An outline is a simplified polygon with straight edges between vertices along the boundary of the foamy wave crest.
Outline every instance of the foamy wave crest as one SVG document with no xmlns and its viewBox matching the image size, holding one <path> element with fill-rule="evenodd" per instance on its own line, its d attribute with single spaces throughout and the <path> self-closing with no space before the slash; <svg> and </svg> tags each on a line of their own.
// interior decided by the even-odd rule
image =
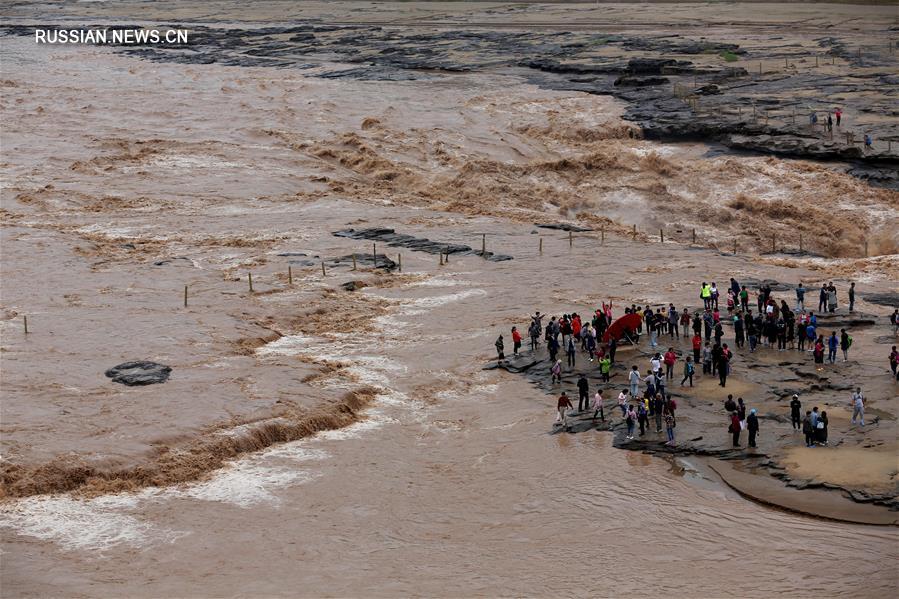
<svg viewBox="0 0 899 599">
<path fill-rule="evenodd" d="M 140 547 L 152 542 L 173 542 L 188 533 L 160 529 L 126 512 L 138 505 L 139 496 L 134 494 L 106 496 L 93 499 L 74 499 L 68 496 L 39 496 L 23 499 L 0 507 L 0 527 L 9 528 L 22 535 L 53 542 L 67 550 L 89 549 L 101 553 L 115 546 L 124 545 Z"/>
</svg>

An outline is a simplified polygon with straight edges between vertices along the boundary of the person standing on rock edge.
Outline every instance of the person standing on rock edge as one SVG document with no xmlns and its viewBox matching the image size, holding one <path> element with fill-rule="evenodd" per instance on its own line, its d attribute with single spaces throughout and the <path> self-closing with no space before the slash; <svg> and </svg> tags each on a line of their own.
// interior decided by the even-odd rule
<svg viewBox="0 0 899 599">
<path fill-rule="evenodd" d="M 738 447 L 740 446 L 739 442 L 741 430 L 741 424 L 737 412 L 731 412 L 730 420 L 730 424 L 728 430 L 732 435 L 732 447 Z"/>
<path fill-rule="evenodd" d="M 608 356 L 604 356 L 599 362 L 599 366 L 603 382 L 609 382 L 610 378 L 611 360 Z"/>
<path fill-rule="evenodd" d="M 693 387 L 693 378 L 695 370 L 694 364 L 692 358 L 688 355 L 684 364 L 684 375 L 681 382 L 681 386 L 683 386 L 685 381 L 689 380 L 690 387 Z"/>
<path fill-rule="evenodd" d="M 834 114 L 836 121 L 837 128 L 841 126 L 842 112 L 842 111 L 838 106 L 834 111 Z"/>
<path fill-rule="evenodd" d="M 681 312 L 680 323 L 680 327 L 686 338 L 689 332 L 689 328 L 691 324 L 691 317 L 688 310 L 685 306 Z"/>
<path fill-rule="evenodd" d="M 559 345 L 558 341 L 555 336 L 550 336 L 546 341 L 550 360 L 553 364 L 556 362 L 559 349 Z"/>
<path fill-rule="evenodd" d="M 805 314 L 803 311 L 798 317 L 796 324 L 796 334 L 798 343 L 797 346 L 797 350 L 801 352 L 805 350 L 805 344 L 807 337 L 807 323 Z"/>
<path fill-rule="evenodd" d="M 692 338 L 692 342 L 693 358 L 694 363 L 699 364 L 702 347 L 702 339 L 699 334 L 695 334 Z"/>
<path fill-rule="evenodd" d="M 637 410 L 638 421 L 640 429 L 640 435 L 641 437 L 645 435 L 645 431 L 649 421 L 645 404 L 641 403 Z"/>
<path fill-rule="evenodd" d="M 630 392 L 631 396 L 637 398 L 639 391 L 639 384 L 641 377 L 638 368 L 635 364 L 629 374 L 629 378 Z"/>
<path fill-rule="evenodd" d="M 581 373 L 577 382 L 577 385 L 579 396 L 578 413 L 590 408 L 589 407 L 589 383 L 585 374 Z"/>
<path fill-rule="evenodd" d="M 837 353 L 837 349 L 839 345 L 839 341 L 836 334 L 836 331 L 832 331 L 831 335 L 828 339 L 827 346 L 828 344 L 828 361 L 833 365 L 836 361 Z"/>
<path fill-rule="evenodd" d="M 823 314 L 826 310 L 827 304 L 827 285 L 822 284 L 819 294 L 818 312 Z"/>
<path fill-rule="evenodd" d="M 559 416 L 558 418 L 565 430 L 568 430 L 568 423 L 567 410 L 573 407 L 567 394 L 563 391 L 558 400 L 557 407 Z"/>
<path fill-rule="evenodd" d="M 627 403 L 628 397 L 627 390 L 622 390 L 619 395 L 617 399 L 619 408 L 621 409 L 623 418 L 626 417 L 627 409 Z"/>
<path fill-rule="evenodd" d="M 652 400 L 653 404 L 653 413 L 655 418 L 656 430 L 657 434 L 662 432 L 662 417 L 665 410 L 665 402 L 663 396 L 660 394 L 656 394 Z"/>
<path fill-rule="evenodd" d="M 562 365 L 561 360 L 557 359 L 551 368 L 552 384 L 555 384 L 556 382 L 561 383 Z"/>
<path fill-rule="evenodd" d="M 796 299 L 796 312 L 803 312 L 805 308 L 804 305 L 805 289 L 801 281 L 795 291 Z"/>
<path fill-rule="evenodd" d="M 634 439 L 634 430 L 637 419 L 637 414 L 635 409 L 632 405 L 627 408 L 626 417 L 625 416 L 627 427 L 627 439 L 630 440 Z"/>
<path fill-rule="evenodd" d="M 530 325 L 528 330 L 528 334 L 530 341 L 530 348 L 532 352 L 536 350 L 539 344 L 540 331 L 536 323 L 532 321 L 531 325 Z"/>
<path fill-rule="evenodd" d="M 759 423 L 757 415 L 757 409 L 751 409 L 746 421 L 749 438 L 748 445 L 749 447 L 756 448 L 756 437 L 759 431 Z"/>
<path fill-rule="evenodd" d="M 818 441 L 822 446 L 827 446 L 828 432 L 828 419 L 826 411 L 822 411 L 819 418 L 816 432 Z"/>
<path fill-rule="evenodd" d="M 865 426 L 864 417 L 865 400 L 860 387 L 857 387 L 855 392 L 852 395 L 852 410 L 851 424 L 855 426 L 857 420 L 862 427 Z"/>
<path fill-rule="evenodd" d="M 675 418 L 674 413 L 670 411 L 666 411 L 665 416 L 665 423 L 667 436 L 668 440 L 666 445 L 671 446 L 675 445 L 675 430 L 676 422 Z"/>
<path fill-rule="evenodd" d="M 893 377 L 897 381 L 899 381 L 899 350 L 897 350 L 897 346 L 893 345 L 891 349 L 891 352 L 889 356 L 889 362 Z"/>
<path fill-rule="evenodd" d="M 495 343 L 496 348 L 498 356 L 498 361 L 502 361 L 505 359 L 504 352 L 504 345 L 503 336 L 500 334 Z"/>
<path fill-rule="evenodd" d="M 802 421 L 802 431 L 805 437 L 805 441 L 806 447 L 814 447 L 814 429 L 812 423 L 812 411 L 806 411 L 806 414 Z"/>
<path fill-rule="evenodd" d="M 706 282 L 702 282 L 700 294 L 700 297 L 703 301 L 704 305 L 704 309 L 709 310 L 711 306 L 711 299 L 712 293 L 711 288 Z"/>
<path fill-rule="evenodd" d="M 602 395 L 602 390 L 599 388 L 594 396 L 593 408 L 594 410 L 593 420 L 596 420 L 597 415 L 599 415 L 601 420 L 605 423 L 604 412 L 604 404 L 603 406 L 604 399 Z"/>
<path fill-rule="evenodd" d="M 576 349 L 575 347 L 573 335 L 569 335 L 567 344 L 566 349 L 567 363 L 569 368 L 574 368 L 575 364 Z"/>
<path fill-rule="evenodd" d="M 666 369 L 666 373 L 665 377 L 668 379 L 674 379 L 674 366 L 677 360 L 677 356 L 672 346 L 668 350 L 665 354 L 663 359 Z"/>
<path fill-rule="evenodd" d="M 521 347 L 522 343 L 522 337 L 516 326 L 512 326 L 511 333 L 513 341 L 513 356 L 518 358 L 518 352 Z"/>
<path fill-rule="evenodd" d="M 791 422 L 794 430 L 801 430 L 801 403 L 797 394 L 794 394 L 790 403 L 791 415 Z"/>
<path fill-rule="evenodd" d="M 610 337 L 609 344 L 609 351 L 608 353 L 611 363 L 615 364 L 615 355 L 617 347 L 617 341 L 614 337 Z"/>
<path fill-rule="evenodd" d="M 840 347 L 842 351 L 844 358 L 844 362 L 848 362 L 848 351 L 853 341 L 851 336 L 847 333 L 845 329 L 841 329 Z"/>
<path fill-rule="evenodd" d="M 729 353 L 726 349 L 722 349 L 719 354 L 717 367 L 719 379 L 719 385 L 724 388 L 725 387 L 728 374 L 730 357 Z"/>
</svg>

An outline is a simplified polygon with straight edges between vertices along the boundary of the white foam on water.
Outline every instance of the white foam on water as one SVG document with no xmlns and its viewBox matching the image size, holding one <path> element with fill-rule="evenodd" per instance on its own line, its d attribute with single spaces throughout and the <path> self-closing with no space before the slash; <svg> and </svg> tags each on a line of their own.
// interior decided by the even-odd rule
<svg viewBox="0 0 899 599">
<path fill-rule="evenodd" d="M 252 456 L 232 463 L 224 469 L 217 472 L 210 480 L 166 493 L 167 495 L 187 497 L 200 500 L 227 503 L 243 508 L 249 508 L 261 503 L 278 505 L 281 501 L 272 491 L 312 480 L 317 476 L 309 472 L 281 467 L 273 467 L 262 464 L 258 456 Z"/>
<path fill-rule="evenodd" d="M 119 494 L 90 499 L 75 499 L 66 495 L 50 495 L 25 498 L 0 507 L 0 526 L 12 529 L 19 534 L 54 542 L 67 551 L 88 549 L 100 553 L 118 545 L 140 547 L 154 541 L 172 542 L 188 533 L 160 529 L 126 512 L 137 506 L 139 498 L 137 494 Z"/>
<path fill-rule="evenodd" d="M 437 277 L 433 277 L 419 281 L 410 282 L 402 286 L 405 288 L 426 287 L 428 288 L 435 287 L 439 288 L 444 287 L 469 286 L 473 284 L 471 281 L 462 279 L 448 278 L 465 274 L 463 273 L 442 273 L 444 276 Z"/>
<path fill-rule="evenodd" d="M 359 438 L 365 433 L 382 428 L 384 425 L 398 422 L 397 420 L 374 412 L 369 412 L 368 417 L 349 426 L 343 428 L 319 432 L 315 435 L 314 439 L 325 440 L 342 440 Z"/>
<path fill-rule="evenodd" d="M 138 228 L 130 227 L 115 227 L 110 224 L 97 223 L 80 227 L 76 231 L 81 233 L 96 234 L 101 235 L 111 240 L 122 239 L 139 238 L 142 231 L 147 229 L 146 226 Z"/>
<path fill-rule="evenodd" d="M 230 169 L 241 168 L 246 168 L 247 165 L 229 161 L 225 161 L 210 155 L 198 155 L 169 154 L 159 156 L 150 162 L 150 166 L 156 166 L 164 168 L 179 169 L 214 168 L 226 168 Z"/>
<path fill-rule="evenodd" d="M 320 461 L 331 457 L 331 454 L 324 450 L 310 448 L 305 446 L 306 440 L 302 440 L 273 446 L 260 453 L 260 456 L 268 458 L 282 458 L 300 462 L 309 461 Z"/>
<path fill-rule="evenodd" d="M 415 299 L 404 303 L 400 309 L 401 313 L 409 315 L 417 315 L 424 314 L 433 309 L 444 305 L 456 302 L 472 297 L 483 296 L 487 294 L 485 290 L 477 288 L 475 289 L 470 289 L 450 294 Z"/>
<path fill-rule="evenodd" d="M 283 336 L 260 347 L 255 350 L 256 354 L 262 356 L 272 355 L 281 356 L 288 356 L 309 353 L 311 350 L 311 346 L 321 343 L 321 341 L 304 335 L 299 334 L 297 335 Z"/>
</svg>

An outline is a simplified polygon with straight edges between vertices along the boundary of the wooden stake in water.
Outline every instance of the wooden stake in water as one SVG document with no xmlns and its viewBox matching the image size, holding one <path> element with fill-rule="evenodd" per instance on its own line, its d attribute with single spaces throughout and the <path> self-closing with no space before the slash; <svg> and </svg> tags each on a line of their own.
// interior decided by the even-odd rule
<svg viewBox="0 0 899 599">
<path fill-rule="evenodd" d="M 737 242 L 738 241 L 734 240 L 733 249 L 733 254 L 736 255 L 737 251 Z"/>
<path fill-rule="evenodd" d="M 571 230 L 569 230 L 569 244 L 570 248 L 573 247 L 573 234 Z"/>
<path fill-rule="evenodd" d="M 817 54 L 815 57 L 816 62 L 815 66 L 818 67 L 819 65 L 819 58 Z"/>
<path fill-rule="evenodd" d="M 774 235 L 772 235 L 772 253 L 776 253 L 776 236 Z"/>
<path fill-rule="evenodd" d="M 542 254 L 543 250 L 543 240 L 541 236 L 539 239 L 539 253 Z"/>
<path fill-rule="evenodd" d="M 186 308 L 188 305 L 188 286 L 186 285 L 184 286 L 183 299 L 183 306 Z"/>
<path fill-rule="evenodd" d="M 398 253 L 398 271 L 401 272 L 402 272 L 402 255 Z"/>
<path fill-rule="evenodd" d="M 249 289 L 250 293 L 253 293 L 252 274 L 250 273 L 248 273 L 248 281 Z"/>
<path fill-rule="evenodd" d="M 799 252 L 802 253 L 803 251 L 803 244 L 802 235 L 800 232 L 799 237 Z"/>
<path fill-rule="evenodd" d="M 373 267 L 377 268 L 377 258 L 376 247 L 376 243 L 373 243 Z"/>
<path fill-rule="evenodd" d="M 352 256 L 352 262 L 353 266 L 352 269 L 353 271 L 357 270 L 357 266 L 355 253 L 353 253 Z"/>
<path fill-rule="evenodd" d="M 292 277 L 292 267 L 290 264 L 288 267 L 288 281 L 291 286 L 293 284 Z"/>
<path fill-rule="evenodd" d="M 482 256 L 486 256 L 486 235 L 482 233 Z"/>
<path fill-rule="evenodd" d="M 449 260 L 449 249 L 447 246 L 445 254 L 445 261 L 444 259 L 445 264 L 448 264 Z"/>
<path fill-rule="evenodd" d="M 27 335 L 29 331 L 28 330 L 28 326 L 27 315 L 23 315 L 24 329 L 24 333 Z"/>
<path fill-rule="evenodd" d="M 663 243 L 664 243 L 664 236 L 663 229 L 660 228 L 659 233 L 660 231 L 660 242 Z"/>
<path fill-rule="evenodd" d="M 633 236 L 633 240 L 636 240 L 637 230 L 637 226 L 635 223 L 633 226 L 633 230 L 632 234 Z"/>
<path fill-rule="evenodd" d="M 327 275 L 326 274 L 325 264 L 323 260 L 321 263 L 321 269 L 323 277 Z"/>
<path fill-rule="evenodd" d="M 692 230 L 692 243 L 695 244 L 696 242 L 696 231 L 694 227 Z"/>
<path fill-rule="evenodd" d="M 439 252 L 439 264 L 442 266 L 444 264 L 443 257 L 443 251 Z"/>
</svg>

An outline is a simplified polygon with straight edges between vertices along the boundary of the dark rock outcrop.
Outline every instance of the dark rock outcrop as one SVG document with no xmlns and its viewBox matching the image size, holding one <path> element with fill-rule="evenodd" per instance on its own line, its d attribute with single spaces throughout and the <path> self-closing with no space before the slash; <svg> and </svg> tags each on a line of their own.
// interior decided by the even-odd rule
<svg viewBox="0 0 899 599">
<path fill-rule="evenodd" d="M 490 261 L 504 261 L 513 259 L 511 256 L 476 250 L 466 245 L 434 241 L 426 238 L 420 238 L 410 235 L 396 233 L 394 229 L 376 227 L 363 229 L 347 229 L 333 232 L 333 236 L 366 240 L 383 243 L 391 247 L 403 247 L 411 250 L 435 254 L 444 254 L 475 255 L 480 256 Z"/>
<path fill-rule="evenodd" d="M 150 361 L 133 361 L 120 364 L 106 371 L 105 375 L 110 378 L 115 382 L 123 384 L 127 386 L 141 386 L 159 383 L 163 383 L 167 381 L 171 372 L 172 368 L 161 364 Z"/>
</svg>

